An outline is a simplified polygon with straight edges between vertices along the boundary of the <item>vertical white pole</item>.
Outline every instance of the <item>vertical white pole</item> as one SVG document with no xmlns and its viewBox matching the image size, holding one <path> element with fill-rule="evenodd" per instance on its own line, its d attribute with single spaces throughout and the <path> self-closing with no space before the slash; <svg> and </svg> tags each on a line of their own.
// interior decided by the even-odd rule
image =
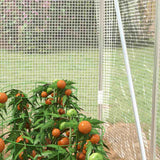
<svg viewBox="0 0 160 160">
<path fill-rule="evenodd" d="M 99 23 L 100 30 L 99 33 L 100 31 L 99 40 L 99 84 L 98 99 L 98 116 L 99 120 L 102 120 L 103 118 L 103 110 L 102 112 L 103 108 L 103 83 L 102 85 L 103 77 L 103 60 L 104 44 L 104 14 L 105 4 L 105 0 L 100 0 L 100 9 L 99 13 L 100 11 L 99 17 L 100 15 L 100 23 L 99 21 L 100 25 Z"/>
<path fill-rule="evenodd" d="M 141 152 L 142 158 L 144 160 L 146 160 L 146 156 L 145 149 L 143 141 L 142 133 L 139 117 L 137 106 L 135 94 L 133 84 L 131 73 L 129 61 L 127 50 L 125 36 L 124 37 L 124 32 L 122 23 L 120 11 L 119 4 L 118 0 L 114 0 L 115 7 L 117 18 L 119 30 L 120 34 L 121 42 L 123 50 L 124 57 L 127 73 L 127 74 L 129 85 L 130 92 L 133 106 L 135 120 L 136 122 L 137 131 L 140 145 Z"/>
<path fill-rule="evenodd" d="M 156 159 L 156 133 L 157 125 L 156 121 L 157 111 L 158 89 L 158 83 L 159 67 L 160 51 L 160 0 L 157 0 L 156 3 L 156 23 L 155 40 L 155 46 L 154 63 L 154 69 L 153 82 L 152 99 L 152 118 L 151 135 L 151 148 L 150 152 L 151 158 L 149 159 L 154 160 Z"/>
</svg>

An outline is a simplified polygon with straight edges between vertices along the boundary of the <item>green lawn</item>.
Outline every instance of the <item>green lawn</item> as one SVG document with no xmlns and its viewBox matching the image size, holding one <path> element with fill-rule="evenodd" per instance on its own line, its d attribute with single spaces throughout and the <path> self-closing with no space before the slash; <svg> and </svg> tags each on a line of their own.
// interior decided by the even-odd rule
<svg viewBox="0 0 160 160">
<path fill-rule="evenodd" d="M 9 84 L 19 84 L 13 87 L 18 87 L 26 92 L 27 92 L 34 87 L 34 84 L 30 84 L 39 81 L 44 81 L 51 82 L 55 79 L 67 79 L 75 81 L 78 89 L 79 104 L 88 112 L 93 116 L 97 116 L 97 103 L 98 81 L 98 71 L 99 59 L 98 50 L 91 49 L 87 50 L 84 49 L 80 51 L 71 50 L 73 51 L 62 51 L 58 53 L 48 54 L 41 54 L 43 55 L 33 54 L 27 55 L 17 52 L 12 52 L 1 50 L 0 69 L 0 89 Z M 105 85 L 109 82 L 104 82 L 104 90 L 109 92 L 109 99 L 106 103 L 106 97 L 104 97 L 105 105 L 109 105 L 109 118 L 104 113 L 104 120 L 105 120 L 111 123 L 123 122 L 130 123 L 134 123 L 134 115 L 132 109 L 132 105 L 129 90 L 127 77 L 122 53 L 122 49 L 118 48 L 111 51 L 107 50 L 105 53 L 110 55 L 107 60 L 106 58 L 103 64 L 105 69 L 105 66 L 110 66 L 108 70 L 104 70 L 104 77 L 107 77 L 108 77 L 110 86 L 108 89 Z M 153 48 L 142 48 L 138 49 L 128 49 L 129 56 L 131 67 L 134 84 L 138 107 L 141 122 L 143 129 L 147 134 L 151 124 L 151 114 L 152 92 L 153 59 Z M 158 132 L 158 137 L 160 137 L 160 129 Z M 158 126 L 160 126 L 160 122 L 158 122 Z M 160 111 L 158 115 L 160 118 Z M 159 144 L 160 142 L 159 138 L 158 140 Z"/>
<path fill-rule="evenodd" d="M 58 53 L 48 54 L 40 54 L 42 55 L 34 54 L 26 54 L 15 52 L 11 52 L 1 51 L 0 56 L 1 54 L 0 67 L 0 88 L 1 88 L 9 84 L 25 83 L 17 85 L 21 89 L 27 92 L 34 87 L 34 84 L 28 84 L 26 83 L 41 81 L 51 82 L 56 79 L 66 79 L 74 81 L 77 83 L 76 86 L 78 89 L 78 96 L 80 101 L 80 105 L 88 112 L 93 116 L 97 116 L 97 103 L 98 81 L 98 65 L 99 58 L 97 50 L 87 50 L 77 51 L 71 50 L 73 51 L 62 51 Z"/>
</svg>

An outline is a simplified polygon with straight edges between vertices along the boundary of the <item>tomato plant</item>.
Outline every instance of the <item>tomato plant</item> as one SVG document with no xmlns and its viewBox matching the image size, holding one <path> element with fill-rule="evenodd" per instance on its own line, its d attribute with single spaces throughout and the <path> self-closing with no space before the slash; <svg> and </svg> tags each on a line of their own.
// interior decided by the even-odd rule
<svg viewBox="0 0 160 160">
<path fill-rule="evenodd" d="M 105 151 L 104 150 L 105 145 L 99 133 L 100 130 L 103 130 L 102 124 L 103 122 L 93 118 L 89 117 L 81 113 L 81 109 L 78 105 L 78 99 L 74 92 L 76 90 L 77 90 L 74 86 L 74 82 L 65 80 L 57 80 L 52 83 L 40 83 L 37 87 L 32 90 L 32 95 L 29 95 L 20 90 L 12 89 L 3 93 L 0 93 L 0 100 L 1 104 L 0 111 L 4 110 L 6 115 L 10 115 L 10 113 L 6 111 L 11 110 L 11 116 L 12 118 L 5 124 L 10 127 L 9 131 L 0 135 L 0 158 L 4 159 L 1 153 L 6 152 L 4 153 L 10 152 L 10 159 L 17 160 L 27 160 L 32 159 L 51 160 L 55 159 L 58 160 L 103 160 L 108 159 Z M 0 112 L 0 116 L 5 120 L 6 120 Z M 97 155 L 103 158 L 97 159 Z"/>
<path fill-rule="evenodd" d="M 74 109 L 70 109 L 67 111 L 67 115 L 70 117 L 78 116 L 77 115 L 77 111 Z"/>
<path fill-rule="evenodd" d="M 89 160 L 103 160 L 104 159 L 102 155 L 99 153 L 92 153 L 94 154 L 90 155 Z"/>
</svg>

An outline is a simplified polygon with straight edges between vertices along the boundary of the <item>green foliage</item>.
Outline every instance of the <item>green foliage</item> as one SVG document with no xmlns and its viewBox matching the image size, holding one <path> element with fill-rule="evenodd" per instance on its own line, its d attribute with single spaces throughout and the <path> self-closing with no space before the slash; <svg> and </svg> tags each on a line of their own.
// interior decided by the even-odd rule
<svg viewBox="0 0 160 160">
<path fill-rule="evenodd" d="M 6 115 L 9 107 L 12 111 L 11 120 L 7 121 L 7 125 L 10 126 L 10 130 L 2 135 L 0 137 L 4 137 L 6 135 L 5 143 L 8 144 L 5 151 L 6 153 L 10 151 L 11 155 L 7 158 L 10 158 L 14 160 L 18 160 L 22 158 L 26 160 L 30 158 L 32 159 L 36 159 L 39 157 L 43 159 L 51 160 L 55 159 L 60 160 L 76 160 L 76 154 L 83 151 L 84 144 L 86 147 L 86 159 L 88 159 L 91 154 L 96 152 L 101 153 L 105 160 L 108 157 L 103 147 L 107 147 L 103 142 L 102 138 L 97 144 L 93 144 L 90 142 L 86 145 L 87 139 L 88 141 L 93 134 L 99 134 L 99 131 L 104 129 L 101 125 L 103 122 L 93 118 L 87 117 L 81 113 L 81 109 L 77 103 L 78 99 L 75 95 L 73 91 L 78 90 L 73 86 L 74 82 L 69 81 L 65 80 L 66 81 L 66 85 L 65 89 L 59 89 L 57 86 L 57 81 L 55 81 L 51 84 L 44 84 L 39 86 L 32 91 L 33 93 L 30 97 L 21 91 L 20 90 L 12 89 L 6 92 L 8 96 L 9 101 L 3 109 L 6 109 Z M 91 123 L 92 129 L 89 134 L 83 134 L 79 132 L 78 128 L 79 122 L 86 120 Z M 60 130 L 60 135 L 54 138 L 52 131 L 55 127 Z M 69 140 L 69 144 L 64 145 L 60 146 L 60 140 L 65 137 Z M 72 89 L 72 94 L 69 96 L 64 95 L 67 88 Z M 46 98 L 41 97 L 41 93 L 44 91 L 48 93 Z M 80 150 L 77 150 L 77 146 L 80 141 L 82 142 Z M 66 113 L 60 114 L 59 109 L 63 109 Z M 50 104 L 46 103 L 47 99 L 52 99 Z M 66 133 L 69 132 L 69 135 Z M 35 156 L 33 153 L 34 150 Z"/>
</svg>

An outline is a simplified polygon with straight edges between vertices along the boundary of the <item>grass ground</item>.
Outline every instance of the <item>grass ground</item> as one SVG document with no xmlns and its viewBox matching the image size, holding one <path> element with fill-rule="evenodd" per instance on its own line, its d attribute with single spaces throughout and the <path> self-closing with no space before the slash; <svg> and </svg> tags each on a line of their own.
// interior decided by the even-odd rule
<svg viewBox="0 0 160 160">
<path fill-rule="evenodd" d="M 78 96 L 80 100 L 80 105 L 88 112 L 93 116 L 97 116 L 97 103 L 98 81 L 98 74 L 99 56 L 97 50 L 84 50 L 78 51 L 62 51 L 58 53 L 46 54 L 39 55 L 35 54 L 24 54 L 17 52 L 12 52 L 1 50 L 0 55 L 0 89 L 8 84 L 23 83 L 14 87 L 19 86 L 23 90 L 28 91 L 34 87 L 34 84 L 30 84 L 39 81 L 44 81 L 51 82 L 55 79 L 69 79 L 75 81 L 78 89 Z M 109 95 L 109 103 L 107 102 L 105 103 L 109 104 L 109 118 L 103 118 L 111 123 L 122 122 L 130 123 L 134 123 L 134 119 L 127 78 L 124 63 L 123 57 L 121 49 L 117 48 L 117 49 L 110 51 L 111 55 L 109 59 L 105 61 L 104 65 L 110 65 L 110 69 L 108 73 L 103 74 L 110 77 L 110 82 Z M 142 48 L 138 49 L 128 49 L 129 56 L 133 78 L 135 90 L 139 112 L 141 123 L 144 129 L 149 136 L 149 130 L 151 122 L 151 114 L 152 92 L 153 59 L 153 48 Z M 158 123 L 159 127 L 160 125 L 159 121 Z"/>
<path fill-rule="evenodd" d="M 75 81 L 77 83 L 76 86 L 79 89 L 77 94 L 80 100 L 80 105 L 94 116 L 97 116 L 97 102 L 98 80 L 98 51 L 92 50 L 87 51 L 83 50 L 81 51 L 62 51 L 58 53 L 37 55 L 39 54 L 26 54 L 14 52 L 1 51 L 0 56 L 1 54 L 0 63 L 0 88 L 8 84 L 21 83 L 25 83 L 17 85 L 21 89 L 27 92 L 34 87 L 34 84 L 26 84 L 33 82 L 42 81 L 51 82 L 56 79 L 66 79 Z"/>
</svg>

